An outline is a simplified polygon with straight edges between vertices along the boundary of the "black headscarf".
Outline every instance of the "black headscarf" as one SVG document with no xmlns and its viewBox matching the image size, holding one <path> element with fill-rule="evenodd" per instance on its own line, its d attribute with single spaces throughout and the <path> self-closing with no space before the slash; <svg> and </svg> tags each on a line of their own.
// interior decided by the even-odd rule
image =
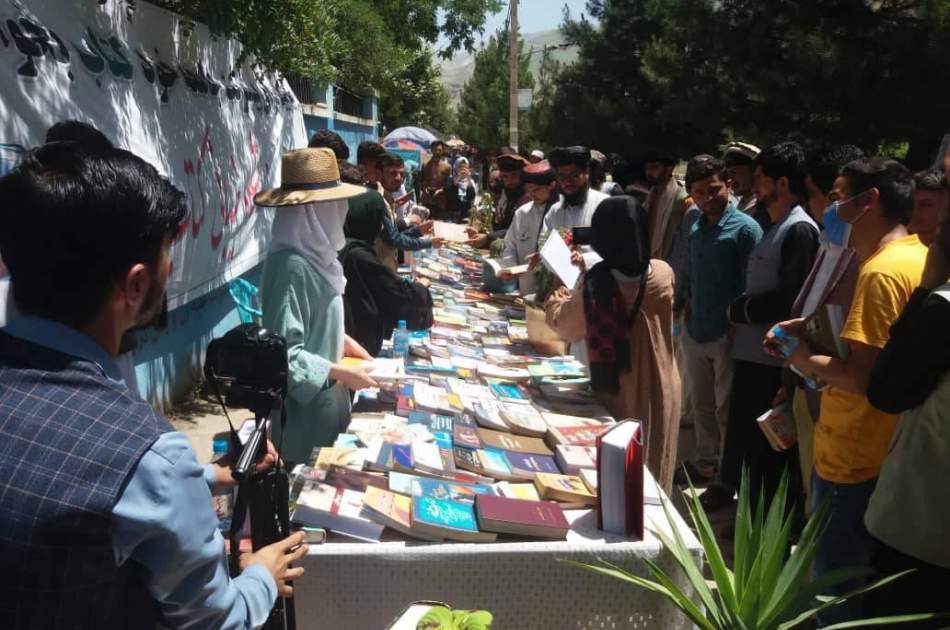
<svg viewBox="0 0 950 630">
<path fill-rule="evenodd" d="M 385 200 L 376 190 L 370 190 L 348 200 L 348 210 L 343 229 L 346 237 L 346 243 L 340 254 L 340 258 L 354 247 L 364 246 L 371 249 L 376 239 L 380 235 L 387 210 Z"/>
<path fill-rule="evenodd" d="M 587 326 L 586 335 L 590 365 L 592 388 L 596 391 L 619 392 L 619 374 L 631 370 L 629 329 L 642 303 L 649 265 L 650 247 L 646 213 L 634 197 L 626 196 L 614 196 L 606 199 L 599 204 L 593 216 L 591 226 L 591 242 L 593 249 L 604 259 L 589 270 L 585 277 L 584 307 Z M 613 270 L 632 277 L 641 276 L 641 282 L 633 308 L 628 311 Z"/>
</svg>

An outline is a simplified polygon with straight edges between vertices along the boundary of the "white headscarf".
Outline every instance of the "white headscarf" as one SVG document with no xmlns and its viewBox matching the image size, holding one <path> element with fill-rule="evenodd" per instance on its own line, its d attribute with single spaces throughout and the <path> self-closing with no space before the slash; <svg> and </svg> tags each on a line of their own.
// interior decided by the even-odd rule
<svg viewBox="0 0 950 630">
<path fill-rule="evenodd" d="M 270 253 L 290 248 L 303 256 L 310 262 L 321 276 L 329 282 L 338 294 L 343 294 L 346 282 L 342 266 L 337 257 L 337 252 L 345 245 L 345 237 L 343 227 L 348 209 L 348 203 L 345 199 L 295 206 L 276 208 L 272 231 L 272 240 L 270 246 Z"/>
</svg>

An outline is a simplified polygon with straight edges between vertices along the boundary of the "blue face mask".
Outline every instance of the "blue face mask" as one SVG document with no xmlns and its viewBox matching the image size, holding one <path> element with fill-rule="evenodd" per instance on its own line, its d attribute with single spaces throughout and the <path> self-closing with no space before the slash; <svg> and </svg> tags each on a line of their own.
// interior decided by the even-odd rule
<svg viewBox="0 0 950 630">
<path fill-rule="evenodd" d="M 847 247 L 851 232 L 852 225 L 842 220 L 838 214 L 838 203 L 831 203 L 825 210 L 823 215 L 824 237 L 829 243 L 842 247 Z"/>
</svg>

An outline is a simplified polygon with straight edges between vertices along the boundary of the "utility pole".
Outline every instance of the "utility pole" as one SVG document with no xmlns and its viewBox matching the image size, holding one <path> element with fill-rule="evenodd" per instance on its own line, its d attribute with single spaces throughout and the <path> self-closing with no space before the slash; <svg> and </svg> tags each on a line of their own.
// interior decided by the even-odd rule
<svg viewBox="0 0 950 630">
<path fill-rule="evenodd" d="M 517 17 L 518 0 L 510 0 L 509 29 L 509 145 L 517 151 L 519 147 L 519 140 L 518 117 L 519 113 L 518 104 L 519 78 L 518 22 Z"/>
</svg>

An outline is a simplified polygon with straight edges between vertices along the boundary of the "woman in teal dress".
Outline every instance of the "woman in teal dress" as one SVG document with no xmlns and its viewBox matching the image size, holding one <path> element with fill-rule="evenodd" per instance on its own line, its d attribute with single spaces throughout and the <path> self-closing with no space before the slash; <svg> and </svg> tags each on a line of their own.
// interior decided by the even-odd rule
<svg viewBox="0 0 950 630">
<path fill-rule="evenodd" d="M 307 462 L 314 447 L 331 445 L 338 433 L 345 430 L 350 414 L 350 390 L 376 386 L 364 369 L 340 364 L 344 356 L 372 359 L 364 349 L 344 333 L 343 293 L 346 281 L 336 253 L 345 243 L 343 228 L 347 210 L 347 198 L 366 192 L 362 187 L 341 183 L 335 156 L 331 150 L 320 148 L 291 151 L 282 157 L 282 188 L 265 191 L 255 197 L 255 204 L 275 207 L 271 243 L 261 279 L 263 327 L 286 338 L 289 363 L 286 425 L 282 427 L 276 413 L 272 425 L 272 439 L 286 462 Z"/>
</svg>

